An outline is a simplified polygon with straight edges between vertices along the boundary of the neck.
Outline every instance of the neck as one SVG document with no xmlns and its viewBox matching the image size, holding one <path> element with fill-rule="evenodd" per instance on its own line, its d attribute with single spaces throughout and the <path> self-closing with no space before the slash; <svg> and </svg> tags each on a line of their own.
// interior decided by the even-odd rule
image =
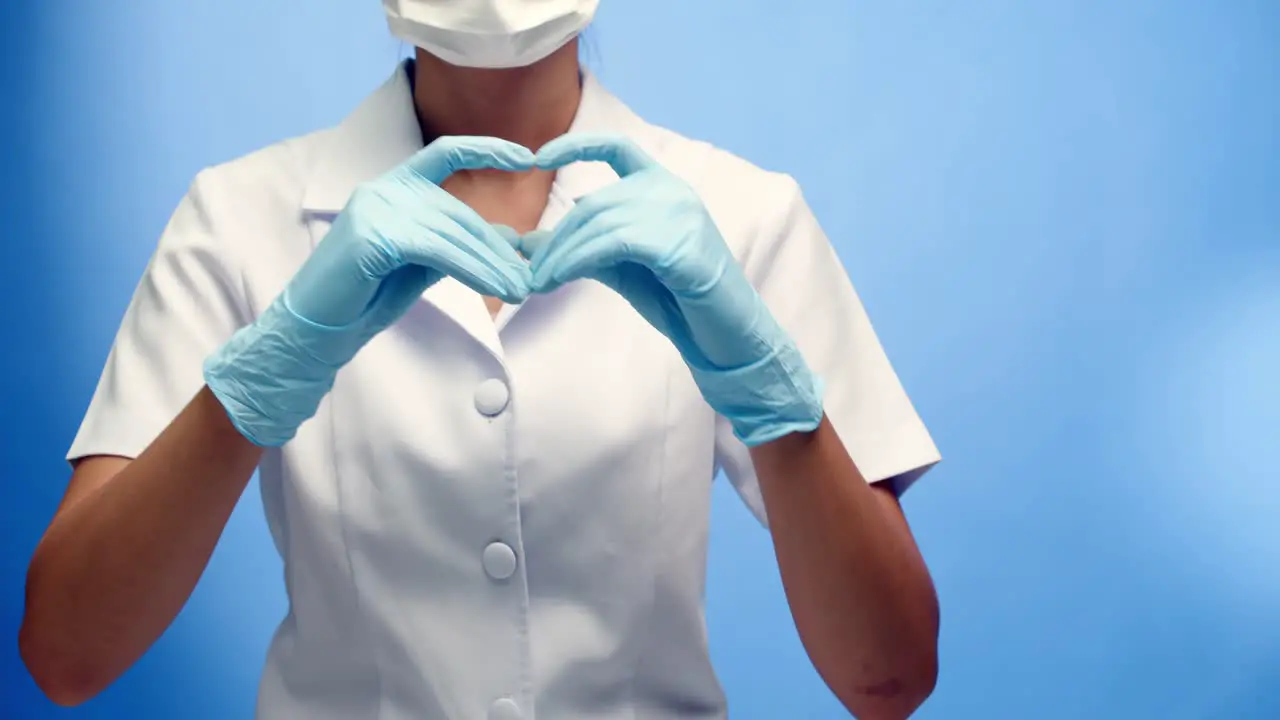
<svg viewBox="0 0 1280 720">
<path fill-rule="evenodd" d="M 567 132 L 577 111 L 581 95 L 577 39 L 531 66 L 508 69 L 478 69 L 450 65 L 420 49 L 416 52 L 414 78 L 414 100 L 425 143 L 445 135 L 468 135 L 496 137 L 520 144 L 536 152 L 543 144 Z"/>
</svg>

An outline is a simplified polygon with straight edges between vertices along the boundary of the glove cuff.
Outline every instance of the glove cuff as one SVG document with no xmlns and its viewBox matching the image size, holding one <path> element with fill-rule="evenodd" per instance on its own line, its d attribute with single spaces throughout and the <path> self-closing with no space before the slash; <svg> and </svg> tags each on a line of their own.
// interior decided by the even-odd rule
<svg viewBox="0 0 1280 720">
<path fill-rule="evenodd" d="M 203 368 L 204 382 L 225 408 L 232 423 L 248 440 L 261 447 L 278 447 L 292 439 L 300 425 L 314 415 L 324 397 L 331 389 L 338 370 L 352 359 L 364 342 L 363 334 L 353 328 L 330 328 L 312 323 L 291 312 L 281 297 L 272 303 L 255 322 L 238 330 L 226 343 L 206 359 Z"/>
<path fill-rule="evenodd" d="M 810 370 L 796 346 L 788 341 L 760 360 L 738 368 L 724 369 L 688 363 L 695 382 L 710 406 L 731 423 L 735 436 L 748 447 L 755 447 L 795 432 L 811 432 L 820 425 L 824 413 L 822 402 L 824 381 Z"/>
</svg>

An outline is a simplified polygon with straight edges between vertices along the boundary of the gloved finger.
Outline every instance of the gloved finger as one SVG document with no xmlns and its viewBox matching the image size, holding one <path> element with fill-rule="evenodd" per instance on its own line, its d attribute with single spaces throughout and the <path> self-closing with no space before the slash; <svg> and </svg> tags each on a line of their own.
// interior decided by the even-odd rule
<svg viewBox="0 0 1280 720">
<path fill-rule="evenodd" d="M 562 136 L 546 144 L 540 149 L 535 158 L 535 167 L 545 170 L 555 170 L 575 162 L 603 162 L 609 164 L 621 179 L 656 165 L 652 158 L 627 138 L 614 135 L 576 133 Z"/>
<path fill-rule="evenodd" d="M 519 301 L 526 297 L 530 289 L 531 276 L 527 264 L 518 260 L 514 262 L 493 252 L 486 243 L 479 242 L 461 227 L 439 223 L 411 240 L 398 242 L 398 248 L 405 262 L 432 268 L 456 278 L 477 292 L 498 297 L 507 302 Z M 514 250 L 491 228 L 486 230 L 507 253 L 514 255 Z"/>
<path fill-rule="evenodd" d="M 523 267 L 527 264 L 518 254 L 516 245 L 495 226 L 485 220 L 471 208 L 447 193 L 437 188 L 434 194 L 438 195 L 436 207 L 432 218 L 424 223 L 432 227 L 443 224 L 449 227 L 445 234 L 450 237 L 458 237 L 469 236 L 472 240 L 488 248 L 493 254 L 513 267 Z M 506 228 L 513 234 L 514 229 Z"/>
<path fill-rule="evenodd" d="M 567 250 L 554 265 L 545 265 L 541 275 L 535 275 L 532 284 L 534 291 L 544 293 L 551 292 L 568 283 L 585 278 L 598 278 L 626 262 L 628 254 L 625 246 L 615 241 L 607 234 L 584 238 L 583 242 Z"/>
<path fill-rule="evenodd" d="M 607 211 L 625 199 L 620 193 L 621 184 L 606 187 L 578 201 L 560 221 L 548 236 L 540 236 L 535 239 L 537 247 L 533 248 L 532 254 L 526 253 L 530 261 L 530 266 L 535 274 L 545 261 L 546 256 L 556 251 L 557 247 L 563 243 L 570 242 L 579 229 L 595 217 Z"/>
<path fill-rule="evenodd" d="M 404 164 L 407 168 L 434 185 L 439 185 L 452 174 L 461 170 L 494 169 L 516 172 L 533 170 L 535 158 L 531 150 L 518 144 L 497 138 L 473 136 L 445 136 L 437 139 L 418 152 Z"/>
<path fill-rule="evenodd" d="M 452 277 L 479 294 L 496 297 L 509 304 L 519 304 L 531 293 L 531 281 L 527 266 L 512 269 L 495 268 L 483 258 L 466 252 L 463 247 L 445 244 L 438 252 L 432 267 L 447 275 Z"/>
<path fill-rule="evenodd" d="M 535 277 L 546 277 L 540 273 L 541 269 L 548 264 L 548 258 L 557 253 L 560 247 L 580 241 L 575 232 L 595 214 L 602 211 L 598 208 L 585 207 L 580 204 L 567 214 L 549 235 L 543 235 L 535 238 L 537 247 L 532 248 L 533 252 L 527 255 L 531 271 Z"/>
<path fill-rule="evenodd" d="M 605 213 L 595 217 L 593 221 L 582 226 L 575 232 L 564 237 L 539 258 L 540 262 L 536 265 L 530 264 L 533 273 L 532 286 L 537 292 L 549 292 L 571 281 L 592 276 L 600 271 L 631 260 L 631 249 L 626 241 L 625 225 L 621 218 Z"/>
<path fill-rule="evenodd" d="M 554 235 L 554 231 L 537 229 L 518 237 L 517 251 L 525 257 L 530 258 L 543 246 L 547 244 Z"/>
<path fill-rule="evenodd" d="M 491 227 L 518 252 L 520 244 L 520 234 L 513 228 L 507 225 L 495 224 Z"/>
<path fill-rule="evenodd" d="M 522 235 L 509 226 L 497 224 L 492 226 L 496 232 L 506 240 L 516 252 L 527 258 L 550 237 L 551 232 L 543 230 L 535 230 Z"/>
</svg>

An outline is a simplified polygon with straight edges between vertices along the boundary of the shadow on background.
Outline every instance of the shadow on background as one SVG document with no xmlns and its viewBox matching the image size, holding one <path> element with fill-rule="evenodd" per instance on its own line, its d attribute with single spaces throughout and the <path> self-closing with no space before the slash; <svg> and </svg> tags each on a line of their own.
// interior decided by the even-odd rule
<svg viewBox="0 0 1280 720">
<path fill-rule="evenodd" d="M 1280 5 L 1260 1 L 871 3 L 830 0 L 790 5 L 752 0 L 606 0 L 591 39 L 596 73 L 644 116 L 798 177 L 854 279 L 891 357 L 947 459 L 907 497 L 906 505 L 938 584 L 944 610 L 943 679 L 920 718 L 1134 718 L 1247 720 L 1280 717 L 1280 472 L 1280 44 Z M 403 49 L 387 35 L 377 4 L 304 0 L 96 3 L 50 0 L 0 5 L 2 301 L 5 323 L 0 355 L 0 474 L 5 486 L 0 577 L 0 718 L 249 718 L 267 641 L 285 609 L 280 573 L 253 487 L 237 512 L 203 582 L 179 621 L 140 665 L 101 697 L 74 712 L 58 713 L 37 693 L 15 653 L 25 564 L 66 483 L 65 450 L 75 432 L 127 301 L 165 222 L 197 169 L 334 122 L 387 75 Z M 841 716 L 804 657 L 786 610 L 767 538 L 723 485 L 717 492 L 708 598 L 713 652 L 737 720 Z"/>
</svg>

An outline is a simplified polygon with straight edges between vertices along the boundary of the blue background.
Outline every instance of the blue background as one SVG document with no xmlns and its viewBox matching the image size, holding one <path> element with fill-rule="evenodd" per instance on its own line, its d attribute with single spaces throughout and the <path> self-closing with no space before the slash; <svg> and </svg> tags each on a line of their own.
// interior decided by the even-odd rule
<svg viewBox="0 0 1280 720">
<path fill-rule="evenodd" d="M 848 267 L 892 359 L 947 459 L 905 498 L 944 608 L 941 681 L 921 718 L 1280 718 L 1280 261 L 1280 4 L 1264 0 L 1009 0 L 779 3 L 762 0 L 605 0 L 588 52 L 598 76 L 645 117 L 797 176 Z M 0 511 L 0 717 L 248 719 L 269 635 L 284 610 L 280 573 L 253 487 L 232 522 L 203 583 L 172 630 L 134 670 L 98 699 L 75 711 L 58 711 L 39 696 L 15 653 L 25 565 L 66 483 L 64 452 L 78 426 L 123 310 L 168 215 L 199 168 L 337 121 L 388 74 L 405 49 L 388 35 L 375 0 L 133 0 L 111 3 L 47 0 L 0 3 L 0 223 L 0 306 L 5 309 L 0 354 L 0 473 L 7 495 Z M 723 484 L 718 490 L 708 598 L 714 655 L 737 719 L 836 718 L 841 712 L 808 665 L 789 619 L 767 538 Z"/>
</svg>

